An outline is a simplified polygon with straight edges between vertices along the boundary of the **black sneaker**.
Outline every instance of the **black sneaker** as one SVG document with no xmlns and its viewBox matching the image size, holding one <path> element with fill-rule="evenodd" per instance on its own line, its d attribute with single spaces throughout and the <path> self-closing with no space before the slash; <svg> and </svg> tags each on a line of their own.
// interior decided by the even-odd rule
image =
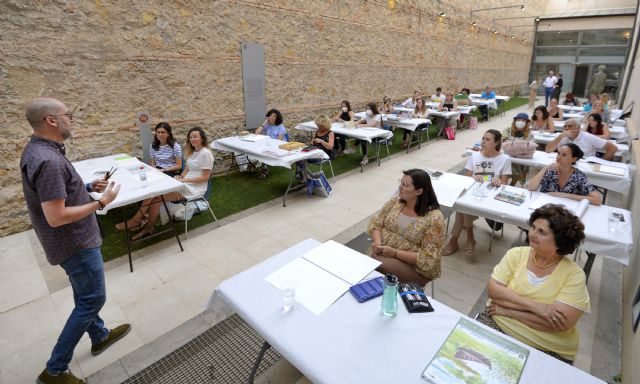
<svg viewBox="0 0 640 384">
<path fill-rule="evenodd" d="M 109 335 L 102 341 L 98 343 L 92 345 L 91 349 L 91 353 L 93 356 L 97 356 L 106 350 L 111 345 L 125 336 L 130 332 L 131 328 L 130 324 L 124 324 L 110 330 Z"/>
<path fill-rule="evenodd" d="M 46 369 L 38 376 L 37 381 L 38 384 L 87 384 L 84 380 L 78 378 L 74 375 L 69 370 L 58 375 L 52 375 Z"/>
</svg>

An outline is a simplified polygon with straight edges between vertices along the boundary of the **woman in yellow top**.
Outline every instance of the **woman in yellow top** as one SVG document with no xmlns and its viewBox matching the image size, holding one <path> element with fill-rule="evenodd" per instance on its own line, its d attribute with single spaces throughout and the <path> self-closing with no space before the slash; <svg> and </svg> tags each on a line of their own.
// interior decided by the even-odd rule
<svg viewBox="0 0 640 384">
<path fill-rule="evenodd" d="M 405 171 L 400 183 L 398 198 L 394 198 L 386 203 L 378 215 L 371 220 L 368 227 L 368 232 L 374 241 L 370 249 L 370 256 L 383 263 L 377 268 L 382 274 L 392 273 L 396 275 L 401 282 L 414 282 L 423 285 L 441 276 L 441 256 L 445 234 L 445 223 L 429 176 L 424 170 L 416 169 Z"/>
<path fill-rule="evenodd" d="M 584 273 L 578 265 L 566 256 L 574 252 L 584 238 L 584 226 L 579 219 L 561 205 L 548 204 L 535 210 L 528 221 L 531 227 L 529 234 L 530 247 L 522 247 L 512 248 L 495 267 L 488 284 L 489 303 L 485 311 L 478 316 L 479 321 L 571 365 L 578 351 L 579 339 L 576 324 L 582 314 L 590 311 L 590 302 Z"/>
</svg>

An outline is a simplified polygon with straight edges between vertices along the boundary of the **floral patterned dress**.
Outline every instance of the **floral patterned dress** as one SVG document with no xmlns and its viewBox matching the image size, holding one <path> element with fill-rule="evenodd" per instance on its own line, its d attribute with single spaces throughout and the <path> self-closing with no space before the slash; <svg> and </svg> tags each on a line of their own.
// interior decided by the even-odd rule
<svg viewBox="0 0 640 384">
<path fill-rule="evenodd" d="M 405 251 L 417 252 L 417 258 L 415 269 L 417 273 L 431 280 L 438 278 L 441 274 L 441 258 L 445 237 L 445 223 L 443 213 L 439 210 L 428 211 L 424 216 L 419 216 L 404 229 L 398 224 L 398 219 L 405 204 L 396 197 L 386 203 L 378 215 L 372 218 L 368 226 L 367 233 L 371 234 L 373 230 L 380 230 L 382 235 L 382 245 L 390 246 Z M 371 247 L 368 254 L 372 254 Z"/>
<path fill-rule="evenodd" d="M 585 174 L 581 171 L 574 168 L 573 172 L 570 176 L 567 182 L 563 188 L 561 189 L 557 172 L 551 169 L 546 172 L 543 177 L 540 184 L 540 192 L 560 192 L 586 196 L 593 192 L 595 188 L 589 181 Z"/>
</svg>

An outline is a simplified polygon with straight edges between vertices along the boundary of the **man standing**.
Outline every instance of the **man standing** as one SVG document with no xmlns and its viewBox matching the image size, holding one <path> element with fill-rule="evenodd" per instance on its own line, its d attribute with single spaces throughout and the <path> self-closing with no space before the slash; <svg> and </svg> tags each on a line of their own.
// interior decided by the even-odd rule
<svg viewBox="0 0 640 384">
<path fill-rule="evenodd" d="M 592 79 L 589 94 L 599 94 L 603 92 L 606 86 L 607 76 L 608 75 L 604 72 L 607 66 L 603 65 L 599 65 L 597 68 L 597 73 L 593 75 Z"/>
<path fill-rule="evenodd" d="M 555 76 L 553 71 L 549 71 L 548 75 L 545 79 L 543 83 L 544 88 L 545 92 L 545 106 L 548 107 L 549 101 L 555 88 L 556 84 L 558 80 Z"/>
<path fill-rule="evenodd" d="M 60 265 L 68 275 L 73 291 L 75 306 L 66 322 L 43 372 L 39 375 L 37 382 L 42 384 L 53 383 L 85 383 L 68 371 L 68 365 L 72 358 L 74 349 L 84 333 L 88 333 L 92 342 L 91 352 L 95 357 L 130 331 L 130 325 L 126 324 L 110 330 L 106 328 L 98 313 L 106 301 L 103 259 L 100 250 L 101 238 L 95 211 L 112 202 L 118 194 L 120 187 L 99 179 L 85 185 L 65 155 L 64 141 L 72 136 L 71 124 L 74 116 L 61 101 L 51 98 L 35 98 L 26 105 L 26 117 L 34 132 L 22 155 L 20 163 L 24 195 L 34 230 L 45 252 L 48 262 L 53 265 Z M 88 191 L 104 192 L 99 200 L 92 200 Z"/>
</svg>

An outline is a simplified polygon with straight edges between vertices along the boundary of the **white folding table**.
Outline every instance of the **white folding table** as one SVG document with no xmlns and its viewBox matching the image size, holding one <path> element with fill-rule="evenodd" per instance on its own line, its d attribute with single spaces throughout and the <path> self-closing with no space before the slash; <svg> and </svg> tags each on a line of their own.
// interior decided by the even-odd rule
<svg viewBox="0 0 640 384">
<path fill-rule="evenodd" d="M 391 318 L 384 317 L 380 310 L 380 297 L 360 304 L 347 292 L 318 317 L 298 303 L 291 312 L 282 312 L 282 293 L 266 281 L 265 277 L 287 263 L 319 245 L 315 240 L 307 239 L 239 274 L 222 282 L 212 295 L 209 306 L 213 306 L 220 298 L 234 310 L 266 340 L 263 352 L 271 345 L 310 380 L 315 383 L 347 384 L 358 383 L 409 383 L 424 384 L 421 374 L 460 319 L 464 315 L 431 298 L 435 312 L 409 314 L 400 301 L 396 316 Z M 509 340 L 530 350 L 519 383 L 604 383 L 603 381 L 515 340 Z M 494 330 L 488 330 L 505 338 L 509 337 Z"/>
<path fill-rule="evenodd" d="M 125 226 L 125 238 L 127 245 L 130 269 L 133 273 L 133 267 L 131 253 L 131 244 L 140 241 L 163 234 L 172 230 L 182 252 L 183 248 L 173 221 L 170 214 L 171 225 L 169 229 L 155 233 L 140 240 L 132 241 L 129 231 L 125 206 L 153 197 L 161 196 L 164 207 L 168 210 L 163 195 L 172 192 L 181 192 L 184 187 L 183 183 L 152 167 L 141 162 L 137 158 L 124 154 L 119 154 L 80 161 L 72 164 L 85 183 L 88 183 L 98 178 L 104 177 L 104 174 L 114 168 L 118 169 L 109 180 L 119 183 L 121 187 L 116 199 L 97 212 L 101 216 L 113 209 L 122 207 L 123 219 Z M 144 167 L 147 174 L 148 185 L 143 187 L 139 177 L 139 167 Z"/>
<path fill-rule="evenodd" d="M 276 166 L 290 169 L 290 180 L 283 197 L 283 207 L 286 206 L 286 199 L 289 191 L 303 187 L 294 187 L 295 173 L 295 169 L 291 166 L 299 161 L 314 159 L 326 160 L 330 158 L 324 151 L 317 149 L 305 152 L 299 150 L 289 151 L 280 149 L 279 146 L 286 143 L 285 141 L 274 139 L 267 136 L 257 135 L 249 135 L 245 136 L 235 136 L 214 140 L 210 146 L 214 149 L 233 153 L 233 163 L 237 155 L 244 154 L 248 155 L 270 166 Z"/>
</svg>

